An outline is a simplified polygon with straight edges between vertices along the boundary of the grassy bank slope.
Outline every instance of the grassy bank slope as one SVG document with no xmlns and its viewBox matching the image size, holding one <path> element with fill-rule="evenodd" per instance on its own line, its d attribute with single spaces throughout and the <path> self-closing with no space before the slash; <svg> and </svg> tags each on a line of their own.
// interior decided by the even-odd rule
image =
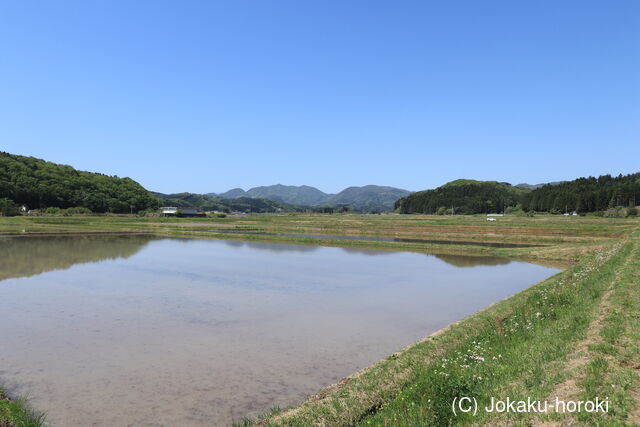
<svg viewBox="0 0 640 427">
<path fill-rule="evenodd" d="M 21 400 L 13 401 L 7 399 L 1 387 L 0 389 L 0 427 L 42 427 L 44 418 L 43 415 L 36 413 L 29 408 L 25 401 Z"/>
</svg>

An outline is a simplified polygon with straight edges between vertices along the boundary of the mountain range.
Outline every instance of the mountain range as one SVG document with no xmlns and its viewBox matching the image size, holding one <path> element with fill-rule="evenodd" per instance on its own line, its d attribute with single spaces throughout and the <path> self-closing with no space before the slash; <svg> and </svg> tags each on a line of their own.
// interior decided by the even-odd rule
<svg viewBox="0 0 640 427">
<path fill-rule="evenodd" d="M 255 187 L 245 191 L 238 187 L 223 193 L 211 193 L 207 195 L 220 197 L 226 199 L 235 199 L 243 197 L 274 200 L 293 205 L 309 206 L 340 205 L 347 205 L 358 211 L 369 212 L 379 212 L 393 209 L 395 201 L 410 194 L 408 190 L 385 186 L 368 185 L 360 187 L 349 187 L 336 194 L 329 194 L 310 186 L 290 186 L 279 184 L 275 185 Z"/>
</svg>

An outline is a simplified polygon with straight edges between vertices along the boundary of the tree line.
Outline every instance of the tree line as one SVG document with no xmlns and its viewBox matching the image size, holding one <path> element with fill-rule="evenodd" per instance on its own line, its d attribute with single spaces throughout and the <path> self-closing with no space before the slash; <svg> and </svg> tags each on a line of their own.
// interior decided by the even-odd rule
<svg viewBox="0 0 640 427">
<path fill-rule="evenodd" d="M 457 180 L 435 189 L 417 192 L 396 201 L 395 208 L 400 213 L 445 214 L 456 213 L 462 214 L 501 213 L 509 208 L 525 212 L 545 212 L 558 213 L 567 211 L 580 213 L 601 212 L 618 207 L 635 207 L 640 201 L 640 173 L 614 176 L 608 175 L 576 179 L 572 181 L 550 184 L 531 190 L 493 181 Z"/>
<path fill-rule="evenodd" d="M 614 177 L 610 175 L 604 175 L 597 177 L 579 178 L 575 180 L 554 185 L 546 185 L 536 189 L 527 194 L 523 201 L 524 210 L 553 212 L 554 211 L 565 212 L 563 211 L 591 212 L 602 211 L 619 206 L 636 206 L 640 199 L 640 173 L 621 175 Z"/>
</svg>

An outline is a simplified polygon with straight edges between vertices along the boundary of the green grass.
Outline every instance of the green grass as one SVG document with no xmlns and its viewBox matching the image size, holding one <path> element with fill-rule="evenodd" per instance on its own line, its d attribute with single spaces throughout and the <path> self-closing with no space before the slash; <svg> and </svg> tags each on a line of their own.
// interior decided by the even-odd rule
<svg viewBox="0 0 640 427">
<path fill-rule="evenodd" d="M 580 383 L 580 398 L 585 399 L 593 399 L 597 396 L 609 396 L 610 400 L 611 412 L 605 415 L 582 413 L 577 418 L 585 424 L 618 425 L 629 423 L 633 412 L 638 410 L 637 398 L 640 394 L 640 350 L 637 346 L 640 342 L 640 245 L 637 241 L 626 261 L 627 265 L 618 271 L 618 276 L 605 315 L 598 343 L 589 347 L 590 361 L 586 364 Z M 640 423 L 640 417 L 636 417 L 633 423 Z"/>
<path fill-rule="evenodd" d="M 452 399 L 467 396 L 476 398 L 481 409 L 489 406 L 491 396 L 501 399 L 526 400 L 527 396 L 535 400 L 544 400 L 550 393 L 559 373 L 554 364 L 567 358 L 575 342 L 584 336 L 598 302 L 605 289 L 609 287 L 616 271 L 629 254 L 628 245 L 610 260 L 600 265 L 594 260 L 583 266 L 597 269 L 583 280 L 570 281 L 566 274 L 545 282 L 531 289 L 524 298 L 512 303 L 509 315 L 496 321 L 487 320 L 487 326 L 445 353 L 440 360 L 419 368 L 414 381 L 374 414 L 361 420 L 360 425 L 383 425 L 387 423 L 409 425 L 492 424 L 501 421 L 509 424 L 524 423 L 528 415 L 496 415 L 480 410 L 476 416 L 460 413 L 456 416 L 451 409 Z M 580 272 L 573 270 L 572 276 Z M 598 358 L 591 363 L 598 364 Z"/>
<path fill-rule="evenodd" d="M 4 392 L 0 387 L 0 427 L 41 427 L 44 423 L 44 415 L 36 412 L 31 409 L 25 400 L 7 400 Z"/>
</svg>

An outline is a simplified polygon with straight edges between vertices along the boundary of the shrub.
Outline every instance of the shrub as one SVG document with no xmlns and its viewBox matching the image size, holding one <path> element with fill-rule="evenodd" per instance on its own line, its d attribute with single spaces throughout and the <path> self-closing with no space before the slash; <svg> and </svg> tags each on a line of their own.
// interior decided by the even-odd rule
<svg viewBox="0 0 640 427">
<path fill-rule="evenodd" d="M 70 207 L 72 208 L 67 208 L 64 213 L 69 215 L 80 214 L 91 214 L 92 212 L 91 210 L 85 207 Z"/>
<path fill-rule="evenodd" d="M 46 214 L 52 214 L 54 215 L 63 213 L 62 209 L 61 209 L 57 207 L 49 207 L 41 211 Z"/>
<path fill-rule="evenodd" d="M 505 215 L 524 216 L 525 214 L 524 210 L 523 212 L 523 207 L 521 203 L 519 203 L 514 206 L 510 206 L 505 209 Z"/>
<path fill-rule="evenodd" d="M 20 214 L 20 210 L 17 204 L 11 200 L 7 198 L 0 198 L 0 216 L 16 216 Z"/>
<path fill-rule="evenodd" d="M 616 206 L 618 207 L 607 209 L 603 214 L 603 216 L 607 218 L 621 218 L 626 216 L 626 210 L 620 206 Z"/>
<path fill-rule="evenodd" d="M 209 212 L 207 215 L 207 217 L 212 218 L 224 218 L 227 216 L 226 213 L 216 212 Z"/>
</svg>

